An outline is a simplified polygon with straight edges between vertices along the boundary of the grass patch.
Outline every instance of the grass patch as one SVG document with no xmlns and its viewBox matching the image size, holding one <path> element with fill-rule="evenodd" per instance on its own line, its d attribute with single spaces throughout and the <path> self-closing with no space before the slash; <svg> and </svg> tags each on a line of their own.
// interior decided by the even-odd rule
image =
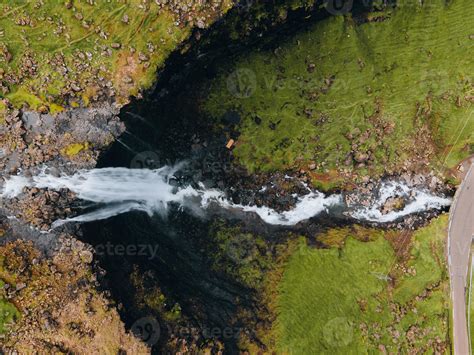
<svg viewBox="0 0 474 355">
<path fill-rule="evenodd" d="M 437 167 L 451 167 L 472 152 L 467 148 L 474 140 L 474 125 L 472 100 L 473 90 L 471 74 L 474 70 L 474 65 L 468 53 L 474 53 L 474 42 L 469 24 L 474 21 L 474 4 L 468 0 L 453 0 L 447 5 L 445 1 L 435 0 L 423 6 L 410 2 L 394 10 L 388 10 L 378 15 L 383 21 L 361 23 L 360 19 L 339 16 L 320 21 L 305 32 L 297 34 L 271 50 L 259 50 L 236 59 L 211 82 L 208 97 L 202 105 L 203 111 L 218 121 L 228 110 L 236 110 L 243 118 L 238 128 L 241 133 L 234 152 L 239 162 L 252 172 L 306 167 L 312 161 L 317 163 L 316 174 L 329 174 L 334 170 L 342 174 L 354 172 L 377 175 L 395 170 L 408 159 L 415 165 L 429 163 Z M 312 182 L 325 184 L 324 176 L 315 175 Z"/>
<path fill-rule="evenodd" d="M 280 283 L 276 307 L 277 319 L 274 329 L 277 350 L 282 353 L 303 354 L 310 352 L 321 354 L 349 354 L 374 353 L 384 350 L 394 353 L 415 348 L 423 352 L 441 351 L 449 348 L 448 314 L 449 288 L 443 256 L 443 241 L 446 235 L 447 217 L 443 216 L 412 235 L 412 243 L 408 258 L 400 259 L 388 237 L 389 232 L 366 230 L 359 227 L 357 231 L 346 229 L 337 230 L 338 240 L 344 239 L 339 235 L 345 235 L 344 245 L 337 241 L 338 248 L 314 249 L 303 244 L 289 260 Z M 334 239 L 334 231 L 320 236 L 321 240 Z M 364 235 L 369 236 L 362 241 Z"/>
<path fill-rule="evenodd" d="M 15 322 L 20 316 L 20 314 L 13 304 L 10 303 L 0 295 L 0 334 L 4 333 L 8 330 L 8 326 Z M 3 288 L 4 282 L 0 279 L 0 288 Z"/>
<path fill-rule="evenodd" d="M 171 52 L 190 35 L 192 28 L 197 24 L 190 20 L 185 20 L 180 16 L 187 17 L 184 13 L 176 14 L 169 4 L 161 6 L 153 1 L 142 2 L 137 0 L 127 1 L 120 0 L 104 1 L 67 1 L 27 2 L 20 0 L 11 0 L 0 5 L 0 97 L 7 97 L 17 107 L 28 105 L 35 110 L 40 104 L 54 104 L 61 105 L 72 97 L 80 98 L 85 105 L 106 87 L 113 90 L 117 101 L 123 101 L 152 85 L 157 71 Z M 203 19 L 207 26 L 231 7 L 229 1 L 223 1 L 212 9 L 206 4 L 197 5 L 191 14 Z"/>
<path fill-rule="evenodd" d="M 260 289 L 263 285 L 265 272 L 271 269 L 272 265 L 272 254 L 266 242 L 262 237 L 248 233 L 242 232 L 239 227 L 231 227 L 227 226 L 221 221 L 216 221 L 211 228 L 210 235 L 212 239 L 212 247 L 213 259 L 211 267 L 217 271 L 222 272 L 233 277 L 244 285 L 251 288 Z"/>
<path fill-rule="evenodd" d="M 444 251 L 447 232 L 447 227 L 446 216 L 434 221 L 430 225 L 415 232 L 413 236 L 412 247 L 409 259 L 405 267 L 415 270 L 415 274 L 405 277 L 401 283 L 395 288 L 393 296 L 394 301 L 401 304 L 405 304 L 411 300 L 414 295 L 422 294 L 423 290 L 441 280 L 447 279 L 448 275 L 445 265 L 445 258 Z"/>
</svg>

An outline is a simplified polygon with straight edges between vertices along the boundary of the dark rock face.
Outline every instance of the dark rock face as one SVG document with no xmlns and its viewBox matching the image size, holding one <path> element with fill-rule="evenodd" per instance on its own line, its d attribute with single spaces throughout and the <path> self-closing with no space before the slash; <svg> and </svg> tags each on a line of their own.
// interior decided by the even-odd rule
<svg viewBox="0 0 474 355">
<path fill-rule="evenodd" d="M 89 168 L 95 166 L 100 151 L 104 149 L 123 133 L 124 126 L 117 117 L 118 107 L 108 104 L 95 108 L 66 110 L 54 116 L 31 111 L 10 110 L 6 118 L 6 123 L 0 132 L 2 153 L 0 160 L 0 168 L 3 174 L 14 173 L 20 169 L 24 170 L 41 167 L 45 165 L 65 171 L 83 168 Z M 70 149 L 74 145 L 81 145 L 81 149 Z"/>
<path fill-rule="evenodd" d="M 104 104 L 100 107 L 85 109 L 71 109 L 60 113 L 56 116 L 30 111 L 11 110 L 6 119 L 6 125 L 2 125 L 3 129 L 0 133 L 1 139 L 0 176 L 5 178 L 20 171 L 26 175 L 37 173 L 43 169 L 54 175 L 65 173 L 72 173 L 79 169 L 92 168 L 96 166 L 99 154 L 109 145 L 122 134 L 125 128 L 117 116 L 119 111 L 118 107 L 108 104 Z M 13 215 L 46 231 L 54 220 L 64 217 L 70 213 L 69 206 L 74 199 L 74 195 L 65 191 L 57 193 L 38 189 L 29 189 L 26 193 L 12 200 L 0 200 L 0 207 L 6 210 L 8 215 Z"/>
</svg>

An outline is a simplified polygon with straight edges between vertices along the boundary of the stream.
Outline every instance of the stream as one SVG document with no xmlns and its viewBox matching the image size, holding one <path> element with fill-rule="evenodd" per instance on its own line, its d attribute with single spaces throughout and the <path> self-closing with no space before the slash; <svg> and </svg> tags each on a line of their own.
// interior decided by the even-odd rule
<svg viewBox="0 0 474 355">
<path fill-rule="evenodd" d="M 74 216 L 54 223 L 53 228 L 73 229 L 82 240 L 95 248 L 98 263 L 105 271 L 99 281 L 102 287 L 110 292 L 128 329 L 145 317 L 156 317 L 162 326 L 160 343 L 174 331 L 167 329 L 163 309 L 169 311 L 177 303 L 187 323 L 200 330 L 216 327 L 223 329 L 230 326 L 244 329 L 248 326 L 238 317 L 243 308 L 260 322 L 258 297 L 255 289 L 238 280 L 226 270 L 215 268 L 216 245 L 212 227 L 219 222 L 263 238 L 271 246 L 288 238 L 288 231 L 303 236 L 314 236 L 325 228 L 358 223 L 388 224 L 413 215 L 444 210 L 451 204 L 451 197 L 420 187 L 414 187 L 397 178 L 379 181 L 373 191 L 373 197 L 368 204 L 350 203 L 345 192 L 324 193 L 310 188 L 293 176 L 282 176 L 281 180 L 294 182 L 300 187 L 286 196 L 276 196 L 272 181 L 263 182 L 255 177 L 229 168 L 235 166 L 232 154 L 224 145 L 231 138 L 238 138 L 238 120 L 234 120 L 231 113 L 222 119 L 219 130 L 215 129 L 216 124 L 203 117 L 198 108 L 202 93 L 202 83 L 215 76 L 219 69 L 232 63 L 234 57 L 255 47 L 266 46 L 277 49 L 278 43 L 322 16 L 309 18 L 308 13 L 290 14 L 288 23 L 267 33 L 257 31 L 252 43 L 228 44 L 228 38 L 219 37 L 220 23 L 208 31 L 204 46 L 192 43 L 187 56 L 178 51 L 171 56 L 159 78 L 156 90 L 150 91 L 143 100 L 134 101 L 123 108 L 120 115 L 127 128 L 126 133 L 102 154 L 97 168 L 77 172 L 73 175 L 50 174 L 47 167 L 33 176 L 16 175 L 5 181 L 1 191 L 3 198 L 12 198 L 19 195 L 26 186 L 56 190 L 65 188 L 75 193 L 82 207 Z M 238 338 L 224 338 L 227 353 L 238 353 Z M 384 211 L 385 203 L 395 197 L 404 201 L 401 207 Z M 161 309 L 145 301 L 158 295 L 167 296 Z M 148 254 L 117 252 L 129 246 L 154 252 Z M 238 267 L 240 260 L 236 260 L 233 250 L 228 250 L 227 255 Z M 156 343 L 153 352 L 160 353 L 160 344 Z M 252 239 L 248 248 L 252 250 L 256 242 Z M 228 16 L 241 16 L 231 12 Z"/>
<path fill-rule="evenodd" d="M 76 194 L 79 199 L 97 204 L 104 205 L 91 212 L 64 220 L 57 220 L 51 227 L 55 228 L 68 222 L 91 222 L 105 219 L 132 211 L 144 211 L 151 217 L 155 213 L 165 217 L 171 205 L 190 212 L 199 217 L 206 213 L 211 206 L 232 211 L 257 214 L 266 224 L 292 226 L 316 216 L 325 210 L 328 215 L 340 217 L 341 213 L 357 222 L 370 222 L 383 223 L 392 222 L 411 214 L 433 210 L 441 210 L 451 204 L 451 199 L 444 196 L 438 196 L 424 189 L 413 189 L 401 182 L 388 180 L 381 182 L 374 194 L 376 200 L 369 206 L 350 206 L 345 202 L 342 194 L 325 195 L 321 192 L 311 189 L 305 185 L 307 194 L 300 196 L 293 196 L 298 200 L 291 210 L 279 212 L 267 206 L 245 205 L 232 202 L 223 191 L 213 188 L 206 188 L 202 182 L 198 182 L 196 187 L 180 183 L 184 178 L 179 175 L 181 168 L 186 164 L 182 163 L 175 166 L 165 166 L 154 170 L 144 169 L 112 168 L 94 169 L 79 172 L 71 176 L 54 176 L 45 172 L 29 178 L 20 175 L 12 177 L 6 181 L 2 194 L 6 198 L 16 197 L 26 187 L 45 188 L 55 190 L 68 189 Z M 402 208 L 385 213 L 381 211 L 387 200 L 401 198 L 407 201 Z"/>
</svg>

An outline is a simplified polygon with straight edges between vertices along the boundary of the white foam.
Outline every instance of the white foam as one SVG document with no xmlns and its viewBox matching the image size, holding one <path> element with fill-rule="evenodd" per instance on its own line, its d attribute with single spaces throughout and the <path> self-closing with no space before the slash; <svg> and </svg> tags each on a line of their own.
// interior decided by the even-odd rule
<svg viewBox="0 0 474 355">
<path fill-rule="evenodd" d="M 240 208 L 245 212 L 253 212 L 259 215 L 262 220 L 269 224 L 276 225 L 294 225 L 298 223 L 309 219 L 318 215 L 323 211 L 327 211 L 330 207 L 338 205 L 342 203 L 342 196 L 338 195 L 332 195 L 327 197 L 323 194 L 319 192 L 312 192 L 300 198 L 294 208 L 288 211 L 278 212 L 273 209 L 263 206 L 261 207 L 253 206 L 233 205 L 236 207 Z"/>
<path fill-rule="evenodd" d="M 3 186 L 2 197 L 9 198 L 18 196 L 26 186 L 31 187 L 55 189 L 65 188 L 75 193 L 79 199 L 106 205 L 92 212 L 62 221 L 55 222 L 54 227 L 69 222 L 85 222 L 104 219 L 134 210 L 147 212 L 149 214 L 158 213 L 165 215 L 170 204 L 176 204 L 194 211 L 208 209 L 213 203 L 223 208 L 255 213 L 268 224 L 290 226 L 314 217 L 334 206 L 338 206 L 348 209 L 344 204 L 342 196 L 338 194 L 327 196 L 317 191 L 311 191 L 306 195 L 299 198 L 294 208 L 288 211 L 280 212 L 265 206 L 233 204 L 222 191 L 206 188 L 202 183 L 196 188 L 189 186 L 182 187 L 172 183 L 174 175 L 181 165 L 173 167 L 166 166 L 156 170 L 117 168 L 94 169 L 80 171 L 73 175 L 56 177 L 43 172 L 30 178 L 19 176 L 10 177 Z M 357 220 L 384 223 L 393 221 L 410 214 L 433 209 L 441 209 L 451 204 L 451 199 L 435 195 L 422 190 L 411 190 L 408 186 L 401 183 L 386 182 L 380 189 L 377 201 L 368 207 L 360 207 L 349 212 L 350 216 Z M 401 210 L 382 214 L 381 208 L 388 198 L 397 196 L 411 197 L 410 202 Z"/>
<path fill-rule="evenodd" d="M 434 195 L 424 190 L 412 190 L 407 185 L 397 182 L 385 182 L 379 190 L 379 197 L 375 203 L 368 207 L 361 207 L 350 213 L 350 217 L 360 220 L 381 223 L 393 222 L 400 218 L 416 213 L 432 210 L 440 210 L 452 204 L 452 199 Z M 405 205 L 404 208 L 398 211 L 391 211 L 385 215 L 381 211 L 383 204 L 391 197 L 396 197 L 398 196 L 410 199 L 410 202 Z"/>
<path fill-rule="evenodd" d="M 29 179 L 23 176 L 19 175 L 17 176 L 13 176 L 8 179 L 3 186 L 2 197 L 8 198 L 12 198 L 17 196 L 22 193 L 23 188 L 29 185 Z"/>
</svg>

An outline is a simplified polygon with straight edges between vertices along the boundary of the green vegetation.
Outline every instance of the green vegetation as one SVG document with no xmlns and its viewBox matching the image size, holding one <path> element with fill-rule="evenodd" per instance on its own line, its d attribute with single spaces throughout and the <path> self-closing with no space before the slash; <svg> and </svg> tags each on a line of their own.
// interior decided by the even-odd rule
<svg viewBox="0 0 474 355">
<path fill-rule="evenodd" d="M 456 0 L 449 2 L 434 0 L 422 6 L 412 1 L 400 1 L 398 8 L 357 17 L 346 16 L 331 17 L 317 23 L 305 32 L 297 34 L 271 50 L 258 50 L 239 58 L 222 71 L 210 85 L 208 97 L 202 105 L 203 111 L 218 121 L 226 112 L 237 111 L 243 118 L 238 128 L 241 133 L 234 152 L 239 162 L 252 172 L 307 168 L 314 162 L 316 166 L 312 174 L 313 181 L 328 187 L 327 183 L 341 177 L 354 177 L 353 173 L 375 176 L 400 170 L 403 165 L 416 169 L 430 163 L 433 168 L 450 168 L 468 155 L 473 153 L 474 131 L 473 109 L 474 93 L 471 74 L 474 70 L 474 64 L 470 57 L 474 50 L 474 40 L 470 25 L 474 20 L 474 4 L 468 0 Z"/>
<path fill-rule="evenodd" d="M 241 282 L 246 286 L 256 289 L 262 288 L 265 274 L 265 272 L 272 268 L 272 254 L 267 244 L 261 237 L 248 233 L 242 232 L 239 227 L 228 227 L 222 222 L 216 222 L 213 226 L 210 235 L 212 239 L 214 257 L 212 267 L 217 271 L 223 272 Z"/>
<path fill-rule="evenodd" d="M 406 268 L 416 270 L 416 274 L 404 279 L 396 288 L 393 295 L 395 303 L 406 304 L 415 295 L 421 294 L 425 289 L 448 277 L 445 265 L 445 256 L 444 251 L 447 232 L 447 215 L 431 223 L 429 226 L 419 230 L 413 235 L 411 254 L 406 264 Z"/>
<path fill-rule="evenodd" d="M 8 330 L 8 326 L 16 321 L 20 316 L 20 314 L 16 307 L 8 301 L 5 297 L 5 290 L 4 292 L 5 280 L 12 281 L 12 279 L 8 277 L 5 277 L 7 274 L 3 268 L 3 257 L 0 256 L 0 334 L 4 333 Z M 3 229 L 0 229 L 0 235 L 3 235 L 4 231 Z"/>
<path fill-rule="evenodd" d="M 26 105 L 41 111 L 51 109 L 56 112 L 63 104 L 84 105 L 103 96 L 114 96 L 118 102 L 123 102 L 131 95 L 135 95 L 142 89 L 150 87 L 155 79 L 157 68 L 161 67 L 168 56 L 190 33 L 194 26 L 207 26 L 230 8 L 231 2 L 226 0 L 209 5 L 192 3 L 192 7 L 172 4 L 158 5 L 155 1 L 125 0 L 101 1 L 34 1 L 12 0 L 0 5 L 0 97 L 9 99 L 15 107 Z"/>
<path fill-rule="evenodd" d="M 322 354 L 350 354 L 373 353 L 385 350 L 390 353 L 395 353 L 402 349 L 416 349 L 421 352 L 441 351 L 449 349 L 448 310 L 448 281 L 443 255 L 447 215 L 434 220 L 429 226 L 412 233 L 389 231 L 385 232 L 358 227 L 354 228 L 339 229 L 328 239 L 326 233 L 317 238 L 321 240 L 339 240 L 338 248 L 314 249 L 303 243 L 287 263 L 279 289 L 276 308 L 278 316 L 274 332 L 277 350 L 282 353 L 299 354 L 315 353 Z M 346 235 L 343 243 L 334 235 Z"/>
<path fill-rule="evenodd" d="M 89 148 L 88 147 L 88 143 L 87 142 L 83 144 L 79 143 L 75 143 L 70 145 L 64 149 L 63 153 L 68 156 L 74 156 L 78 154 L 85 149 Z"/>
<path fill-rule="evenodd" d="M 10 303 L 0 295 L 0 334 L 5 333 L 7 330 L 8 325 L 14 322 L 18 319 L 20 315 L 18 311 L 13 304 Z M 0 288 L 3 288 L 4 282 L 0 280 Z"/>
</svg>

